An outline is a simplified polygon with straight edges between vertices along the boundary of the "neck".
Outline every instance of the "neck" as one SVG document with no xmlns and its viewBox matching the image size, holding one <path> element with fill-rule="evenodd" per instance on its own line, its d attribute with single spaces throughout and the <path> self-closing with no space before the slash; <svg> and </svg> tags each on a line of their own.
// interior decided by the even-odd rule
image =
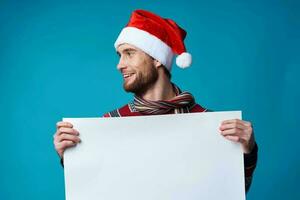
<svg viewBox="0 0 300 200">
<path fill-rule="evenodd" d="M 161 78 L 157 78 L 159 79 L 146 91 L 142 94 L 137 95 L 141 97 L 143 98 L 143 99 L 151 101 L 168 100 L 176 96 L 172 84 L 168 78 L 163 76 Z"/>
</svg>

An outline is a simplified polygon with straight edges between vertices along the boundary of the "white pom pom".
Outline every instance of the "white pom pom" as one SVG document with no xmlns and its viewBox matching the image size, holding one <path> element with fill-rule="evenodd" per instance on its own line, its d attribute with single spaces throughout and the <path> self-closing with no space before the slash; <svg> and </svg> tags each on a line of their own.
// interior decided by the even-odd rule
<svg viewBox="0 0 300 200">
<path fill-rule="evenodd" d="M 183 53 L 177 56 L 176 61 L 176 65 L 180 67 L 181 68 L 186 68 L 190 66 L 192 62 L 192 58 L 191 54 L 190 54 L 186 52 Z"/>
</svg>

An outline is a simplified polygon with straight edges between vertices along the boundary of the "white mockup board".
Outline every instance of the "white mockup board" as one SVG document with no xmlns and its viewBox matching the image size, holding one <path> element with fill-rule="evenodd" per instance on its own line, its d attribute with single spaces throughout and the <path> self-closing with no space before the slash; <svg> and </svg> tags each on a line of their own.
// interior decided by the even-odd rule
<svg viewBox="0 0 300 200">
<path fill-rule="evenodd" d="M 241 119 L 241 111 L 231 111 L 229 112 L 213 112 L 133 117 L 111 118 L 64 118 L 63 120 L 72 123 L 75 129 L 79 131 L 82 142 L 75 147 L 66 150 L 64 156 L 65 183 L 67 200 L 200 200 L 245 200 L 243 155 L 241 145 L 227 140 L 220 134 L 219 127 L 223 120 L 232 119 Z"/>
</svg>

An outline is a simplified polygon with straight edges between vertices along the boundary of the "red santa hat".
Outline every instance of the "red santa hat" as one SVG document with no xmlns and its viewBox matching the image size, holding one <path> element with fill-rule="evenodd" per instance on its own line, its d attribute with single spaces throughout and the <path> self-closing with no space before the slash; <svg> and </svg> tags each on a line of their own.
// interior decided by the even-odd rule
<svg viewBox="0 0 300 200">
<path fill-rule="evenodd" d="M 122 29 L 114 45 L 116 49 L 120 44 L 127 43 L 132 45 L 142 50 L 149 55 L 157 60 L 162 63 L 170 72 L 174 55 L 178 55 L 176 59 L 176 63 L 179 67 L 184 68 L 191 66 L 192 58 L 191 54 L 187 53 L 184 43 L 184 40 L 186 36 L 186 31 L 183 29 L 172 20 L 163 18 L 155 14 L 148 11 L 142 10 L 135 10 L 131 15 L 130 19 L 126 27 Z"/>
</svg>

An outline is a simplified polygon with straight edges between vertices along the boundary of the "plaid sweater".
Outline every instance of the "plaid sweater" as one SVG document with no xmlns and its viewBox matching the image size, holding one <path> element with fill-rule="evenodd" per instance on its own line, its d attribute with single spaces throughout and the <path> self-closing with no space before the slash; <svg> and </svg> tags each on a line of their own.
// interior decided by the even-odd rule
<svg viewBox="0 0 300 200">
<path fill-rule="evenodd" d="M 247 193 L 249 189 L 252 182 L 253 174 L 256 167 L 257 160 L 258 148 L 257 144 L 255 144 L 255 146 L 251 153 L 247 154 L 244 154 L 244 165 L 245 185 L 245 189 Z M 104 114 L 104 117 L 119 117 L 138 116 L 142 116 L 142 114 L 137 111 L 134 106 L 133 102 L 131 102 L 127 104 L 120 108 Z M 190 109 L 189 113 L 204 112 L 210 112 L 211 110 L 206 109 L 202 107 L 198 104 L 196 104 Z M 171 114 L 175 113 L 171 111 L 171 112 L 166 114 Z"/>
</svg>

